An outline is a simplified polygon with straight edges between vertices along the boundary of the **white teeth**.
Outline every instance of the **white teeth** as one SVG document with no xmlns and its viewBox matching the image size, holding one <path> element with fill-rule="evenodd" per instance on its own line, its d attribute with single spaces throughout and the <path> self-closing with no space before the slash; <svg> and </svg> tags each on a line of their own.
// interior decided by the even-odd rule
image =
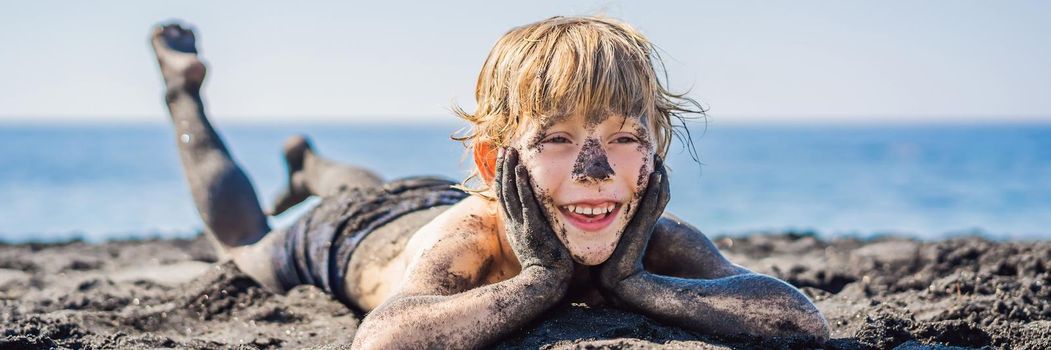
<svg viewBox="0 0 1051 350">
<path fill-rule="evenodd" d="M 613 203 L 607 203 L 599 206 L 570 205 L 567 205 L 564 207 L 567 211 L 582 215 L 596 216 L 597 215 L 604 215 L 608 214 L 612 212 L 617 205 Z"/>
</svg>

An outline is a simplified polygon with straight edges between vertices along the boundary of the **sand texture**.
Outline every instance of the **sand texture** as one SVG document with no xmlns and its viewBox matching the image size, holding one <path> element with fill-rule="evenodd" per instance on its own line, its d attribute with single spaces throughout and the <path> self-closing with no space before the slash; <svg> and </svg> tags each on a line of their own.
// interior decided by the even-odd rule
<svg viewBox="0 0 1051 350">
<path fill-rule="evenodd" d="M 83 243 L 0 245 L 0 349 L 15 348 L 347 348 L 353 337 L 360 318 L 314 286 L 301 286 L 282 296 L 262 289 L 230 263 L 220 264 L 206 240 L 120 241 L 97 245 Z M 972 237 L 933 242 L 919 242 L 901 238 L 821 240 L 806 234 L 783 233 L 714 239 L 731 260 L 756 271 L 777 276 L 803 289 L 828 317 L 834 338 L 823 347 L 833 349 L 909 349 L 956 348 L 1051 349 L 1051 242 L 994 242 Z M 653 348 L 696 349 L 815 347 L 781 340 L 720 339 L 664 325 L 642 316 L 617 310 L 568 305 L 556 308 L 496 348 L 619 349 Z"/>
</svg>

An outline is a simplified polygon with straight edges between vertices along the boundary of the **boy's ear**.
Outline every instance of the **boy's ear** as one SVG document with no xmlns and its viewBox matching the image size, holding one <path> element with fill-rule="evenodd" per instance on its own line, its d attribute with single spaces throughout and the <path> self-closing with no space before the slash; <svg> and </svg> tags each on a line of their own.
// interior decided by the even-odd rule
<svg viewBox="0 0 1051 350">
<path fill-rule="evenodd" d="M 497 149 L 492 143 L 486 142 L 476 142 L 473 146 L 474 149 L 473 154 L 474 161 L 481 177 L 487 183 L 491 183 L 495 177 L 497 154 Z"/>
</svg>

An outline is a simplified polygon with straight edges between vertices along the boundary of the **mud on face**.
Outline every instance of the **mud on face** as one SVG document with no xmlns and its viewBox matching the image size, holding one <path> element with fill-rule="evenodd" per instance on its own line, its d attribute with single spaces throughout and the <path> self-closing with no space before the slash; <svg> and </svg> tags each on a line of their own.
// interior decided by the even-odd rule
<svg viewBox="0 0 1051 350">
<path fill-rule="evenodd" d="M 572 176 L 574 181 L 583 182 L 591 182 L 608 180 L 616 174 L 610 165 L 605 151 L 597 138 L 589 137 L 584 143 L 573 165 Z"/>
</svg>

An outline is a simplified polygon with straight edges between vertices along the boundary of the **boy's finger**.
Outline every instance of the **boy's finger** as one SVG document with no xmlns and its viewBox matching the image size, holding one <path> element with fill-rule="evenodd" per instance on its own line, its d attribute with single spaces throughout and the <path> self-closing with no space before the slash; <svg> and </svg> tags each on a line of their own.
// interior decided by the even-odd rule
<svg viewBox="0 0 1051 350">
<path fill-rule="evenodd" d="M 648 179 L 647 186 L 638 201 L 636 210 L 632 217 L 627 224 L 627 229 L 634 229 L 644 223 L 644 217 L 647 216 L 651 206 L 649 198 L 651 197 L 651 193 L 657 180 L 656 171 L 648 175 Z"/>
<path fill-rule="evenodd" d="M 498 149 L 498 153 L 496 158 L 495 167 L 494 185 L 498 187 L 500 186 L 502 177 L 503 170 L 504 156 L 504 148 L 502 147 Z"/>
<path fill-rule="evenodd" d="M 517 181 L 516 185 L 521 202 L 524 216 L 527 220 L 534 220 L 533 224 L 540 225 L 546 225 L 546 222 L 536 222 L 542 220 L 543 216 L 537 200 L 533 192 L 529 175 L 524 165 L 518 165 L 515 170 Z"/>
<path fill-rule="evenodd" d="M 506 159 L 504 156 L 505 153 L 501 147 L 501 151 L 498 154 L 496 166 L 496 172 L 494 180 L 495 189 L 497 198 L 501 204 L 501 208 L 506 218 L 511 218 L 510 213 L 508 210 L 506 191 L 506 177 L 507 173 L 506 168 Z"/>
<path fill-rule="evenodd" d="M 662 163 L 658 163 L 658 167 L 656 167 L 654 173 L 659 175 L 659 180 L 653 184 L 655 188 L 654 208 L 652 209 L 655 211 L 654 215 L 659 217 L 670 198 L 670 182 L 668 178 L 666 169 L 662 165 Z"/>
<path fill-rule="evenodd" d="M 647 189 L 638 203 L 638 207 L 632 218 L 629 222 L 621 240 L 625 243 L 637 244 L 640 239 L 649 229 L 652 225 L 653 220 L 652 217 L 652 212 L 656 210 L 654 202 L 658 199 L 654 195 L 654 190 L 660 180 L 659 174 L 655 172 L 650 174 Z M 623 246 L 618 246 L 617 250 L 625 249 L 625 251 L 631 247 Z"/>
<path fill-rule="evenodd" d="M 522 221 L 523 215 L 521 204 L 521 199 L 517 187 L 518 180 L 516 175 L 517 161 L 517 152 L 511 148 L 507 153 L 505 164 L 505 178 L 504 183 L 505 187 L 504 192 L 506 208 L 509 212 L 508 217 L 520 222 Z"/>
<path fill-rule="evenodd" d="M 511 148 L 506 148 L 503 153 L 502 174 L 501 184 L 502 188 L 500 193 L 505 213 L 505 217 L 514 222 L 521 222 L 522 214 L 516 188 L 516 183 L 514 171 L 517 159 L 515 158 L 516 152 Z"/>
<path fill-rule="evenodd" d="M 636 214 L 636 229 L 639 235 L 646 233 L 660 215 L 660 205 L 661 183 L 664 177 L 660 172 L 655 172 L 650 175 L 649 183 L 645 194 L 641 201 L 639 208 L 640 212 Z"/>
<path fill-rule="evenodd" d="M 663 177 L 660 171 L 654 171 L 650 176 L 646 191 L 642 200 L 643 202 L 639 209 L 646 209 L 646 215 L 651 215 L 651 212 L 656 209 L 657 202 L 659 199 L 660 188 Z"/>
<path fill-rule="evenodd" d="M 670 180 L 667 175 L 665 170 L 662 167 L 661 171 L 662 175 L 662 180 L 660 192 L 659 205 L 658 209 L 663 210 L 670 201 L 671 197 L 670 186 Z"/>
</svg>

